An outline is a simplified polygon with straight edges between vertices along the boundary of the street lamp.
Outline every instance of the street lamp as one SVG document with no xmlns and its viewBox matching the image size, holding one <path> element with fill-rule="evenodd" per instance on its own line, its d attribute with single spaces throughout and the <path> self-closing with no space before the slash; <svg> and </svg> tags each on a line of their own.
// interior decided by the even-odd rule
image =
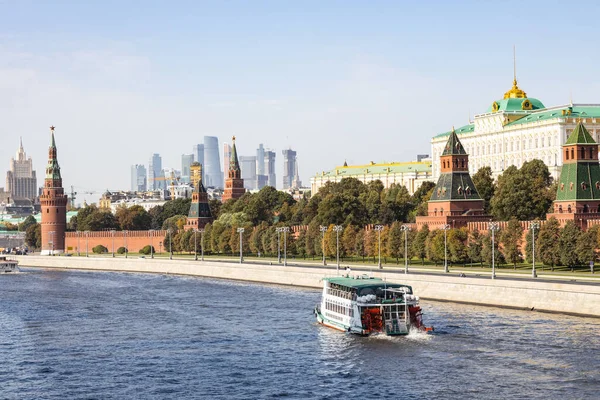
<svg viewBox="0 0 600 400">
<path fill-rule="evenodd" d="M 195 261 L 199 260 L 198 259 L 197 248 L 197 235 L 198 229 L 194 228 L 194 247 Z"/>
<path fill-rule="evenodd" d="M 440 227 L 444 230 L 444 246 L 445 244 L 444 251 L 444 272 L 447 273 L 449 272 L 447 260 L 447 232 L 449 228 L 450 230 L 450 226 L 449 224 L 445 224 Z"/>
<path fill-rule="evenodd" d="M 125 258 L 128 258 L 127 238 L 127 235 L 128 231 L 126 230 L 123 231 L 124 237 L 124 244 L 125 254 Z"/>
<path fill-rule="evenodd" d="M 200 230 L 201 236 L 201 260 L 204 261 L 204 234 L 205 230 L 203 229 Z"/>
<path fill-rule="evenodd" d="M 496 278 L 495 271 L 495 232 L 500 229 L 499 228 L 499 224 L 496 222 L 488 222 L 488 227 L 492 234 L 492 273 L 491 278 L 494 279 Z"/>
<path fill-rule="evenodd" d="M 323 265 L 326 266 L 325 246 L 325 234 L 328 229 L 328 227 L 326 226 L 320 226 L 320 231 L 322 234 L 322 245 Z"/>
<path fill-rule="evenodd" d="M 151 240 L 151 257 L 153 260 L 154 256 L 153 247 L 153 243 L 154 229 L 150 229 L 149 231 L 149 235 Z"/>
<path fill-rule="evenodd" d="M 172 233 L 170 227 L 167 231 L 167 232 L 169 236 L 169 259 L 172 260 Z"/>
<path fill-rule="evenodd" d="M 280 234 L 282 231 L 280 227 L 276 227 L 277 236 L 278 248 L 278 263 L 281 263 L 281 259 L 280 242 Z"/>
<path fill-rule="evenodd" d="M 290 230 L 290 228 L 288 227 L 282 227 L 281 229 L 284 235 L 284 266 L 287 266 L 287 240 L 286 235 Z"/>
<path fill-rule="evenodd" d="M 89 257 L 88 247 L 89 239 L 89 231 L 85 231 L 84 233 L 86 237 L 86 257 Z"/>
<path fill-rule="evenodd" d="M 81 231 L 77 231 L 78 247 L 77 245 L 78 252 L 78 256 L 80 256 L 80 235 Z"/>
<path fill-rule="evenodd" d="M 55 233 L 56 232 L 52 231 L 48 233 L 51 237 L 51 241 L 49 243 L 51 246 L 51 250 L 50 255 L 54 256 L 54 237 Z"/>
<path fill-rule="evenodd" d="M 114 259 L 115 255 L 115 231 L 114 229 L 110 231 L 112 236 L 112 256 Z"/>
<path fill-rule="evenodd" d="M 375 225 L 374 229 L 378 232 L 378 265 L 379 269 L 382 269 L 381 258 L 381 232 L 383 231 L 384 227 L 383 225 Z"/>
<path fill-rule="evenodd" d="M 240 241 L 240 264 L 243 263 L 243 234 L 245 230 L 244 228 L 237 228 L 237 232 L 239 233 Z"/>
<path fill-rule="evenodd" d="M 535 278 L 537 277 L 535 266 L 535 230 L 540 228 L 539 227 L 539 223 L 537 222 L 530 222 L 529 224 L 529 228 L 532 232 L 532 256 L 533 254 L 532 263 L 532 277 Z"/>
<path fill-rule="evenodd" d="M 336 263 L 337 261 L 336 271 L 339 271 L 340 264 L 339 261 L 339 231 L 340 233 L 343 229 L 343 226 L 341 225 L 336 225 L 333 227 L 333 231 L 336 232 Z"/>
<path fill-rule="evenodd" d="M 401 231 L 404 231 L 405 241 L 405 274 L 408 274 L 408 260 L 407 255 L 408 257 L 407 242 L 407 235 L 411 228 L 409 225 L 402 225 L 401 227 Z"/>
</svg>

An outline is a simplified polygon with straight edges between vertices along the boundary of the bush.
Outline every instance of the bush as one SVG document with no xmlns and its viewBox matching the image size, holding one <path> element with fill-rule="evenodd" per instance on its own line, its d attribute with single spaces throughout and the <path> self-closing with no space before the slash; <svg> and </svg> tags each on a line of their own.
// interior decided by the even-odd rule
<svg viewBox="0 0 600 400">
<path fill-rule="evenodd" d="M 139 251 L 140 254 L 149 255 L 152 253 L 156 253 L 155 248 L 154 250 L 153 246 L 147 245 L 140 250 Z"/>
<path fill-rule="evenodd" d="M 105 246 L 101 245 L 96 245 L 98 246 L 93 247 L 92 251 L 96 254 L 100 254 L 107 253 L 108 251 L 108 250 Z"/>
<path fill-rule="evenodd" d="M 117 249 L 117 253 L 120 254 L 125 254 L 127 252 L 128 254 L 128 250 L 124 247 L 120 247 Z"/>
</svg>

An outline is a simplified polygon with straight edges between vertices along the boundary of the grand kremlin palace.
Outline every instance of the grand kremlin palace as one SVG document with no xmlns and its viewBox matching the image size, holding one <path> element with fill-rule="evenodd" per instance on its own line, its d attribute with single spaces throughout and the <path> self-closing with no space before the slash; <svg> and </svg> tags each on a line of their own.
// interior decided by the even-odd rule
<svg viewBox="0 0 600 400">
<path fill-rule="evenodd" d="M 582 122 L 596 141 L 600 143 L 600 104 L 572 104 L 547 108 L 540 100 L 530 97 L 519 88 L 515 78 L 512 88 L 504 94 L 503 98 L 492 102 L 486 112 L 475 116 L 473 122 L 455 130 L 469 156 L 469 172 L 473 174 L 482 166 L 490 166 L 495 177 L 501 174 L 503 170 L 512 165 L 519 167 L 525 162 L 535 159 L 539 159 L 546 163 L 553 177 L 558 177 L 562 163 L 561 147 L 575 127 L 578 120 Z M 437 180 L 440 175 L 440 156 L 444 150 L 450 131 L 436 136 L 431 141 L 432 168 L 433 180 Z"/>
</svg>

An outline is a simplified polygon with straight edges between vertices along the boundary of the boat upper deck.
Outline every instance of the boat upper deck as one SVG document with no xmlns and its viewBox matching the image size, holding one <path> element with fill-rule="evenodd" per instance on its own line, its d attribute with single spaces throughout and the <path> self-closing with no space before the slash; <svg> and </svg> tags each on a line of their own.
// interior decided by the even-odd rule
<svg viewBox="0 0 600 400">
<path fill-rule="evenodd" d="M 368 277 L 364 276 L 353 277 L 349 276 L 343 276 L 341 277 L 336 277 L 324 278 L 324 280 L 330 283 L 330 286 L 344 288 L 360 295 L 368 293 L 373 293 L 378 289 L 406 288 L 407 294 L 412 294 L 412 286 L 386 282 L 379 278 Z"/>
</svg>

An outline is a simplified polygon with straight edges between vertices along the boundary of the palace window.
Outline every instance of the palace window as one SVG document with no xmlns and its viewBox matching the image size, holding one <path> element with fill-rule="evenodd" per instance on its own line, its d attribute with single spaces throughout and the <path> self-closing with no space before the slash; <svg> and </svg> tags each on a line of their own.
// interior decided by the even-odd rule
<svg viewBox="0 0 600 400">
<path fill-rule="evenodd" d="M 574 153 L 574 149 L 572 147 L 571 150 L 571 158 L 574 159 L 575 157 Z"/>
<path fill-rule="evenodd" d="M 566 160 L 569 160 L 569 152 L 567 148 L 565 151 L 565 154 Z"/>
</svg>

